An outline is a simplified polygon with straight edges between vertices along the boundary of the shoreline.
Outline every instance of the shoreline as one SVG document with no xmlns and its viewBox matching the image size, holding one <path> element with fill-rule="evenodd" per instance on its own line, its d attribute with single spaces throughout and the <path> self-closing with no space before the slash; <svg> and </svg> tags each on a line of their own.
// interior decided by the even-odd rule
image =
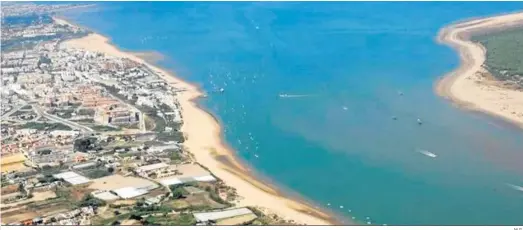
<svg viewBox="0 0 523 230">
<path fill-rule="evenodd" d="M 298 204 L 301 208 L 297 208 L 297 211 L 301 212 L 306 215 L 311 215 L 327 221 L 331 225 L 339 226 L 340 225 L 360 225 L 361 223 L 353 220 L 351 221 L 346 221 L 342 219 L 345 218 L 329 210 L 325 210 L 315 205 L 312 205 L 313 202 L 308 200 L 298 193 L 291 190 L 285 190 L 274 184 L 271 179 L 253 170 L 249 166 L 249 164 L 238 157 L 232 147 L 225 141 L 225 137 L 223 132 L 220 132 L 220 136 L 222 143 L 233 155 L 217 154 L 213 154 L 215 160 L 221 163 L 225 170 L 237 176 L 242 178 L 264 192 L 287 199 Z M 223 127 L 221 121 L 213 114 L 200 104 L 197 101 L 204 98 L 200 97 L 194 99 L 194 102 L 198 108 L 212 117 L 219 127 Z M 307 209 L 303 209 L 304 206 Z"/>
<path fill-rule="evenodd" d="M 523 12 L 514 13 L 494 16 L 485 18 L 476 18 L 451 24 L 441 29 L 437 37 L 437 41 L 450 47 L 458 53 L 460 60 L 460 64 L 458 68 L 437 79 L 434 89 L 438 95 L 453 102 L 457 107 L 468 110 L 481 112 L 494 117 L 499 118 L 523 129 L 523 91 L 514 90 L 506 87 L 500 86 L 501 81 L 494 79 L 484 66 L 487 49 L 480 44 L 470 40 L 470 36 L 481 33 L 488 33 L 494 31 L 499 31 L 523 25 Z"/>
<path fill-rule="evenodd" d="M 242 198 L 237 202 L 237 206 L 254 206 L 269 210 L 269 213 L 273 213 L 287 220 L 292 220 L 299 224 L 316 225 L 338 225 L 343 224 L 327 212 L 313 208 L 308 202 L 301 199 L 287 198 L 282 192 L 258 179 L 253 174 L 237 157 L 232 148 L 225 142 L 219 120 L 199 105 L 198 101 L 203 94 L 200 88 L 181 79 L 171 72 L 155 66 L 132 52 L 123 51 L 110 42 L 108 38 L 95 32 L 83 37 L 64 41 L 62 45 L 69 47 L 104 53 L 111 56 L 126 58 L 147 66 L 156 73 L 169 84 L 185 89 L 178 97 L 184 122 L 181 129 L 188 137 L 184 145 L 195 157 L 197 162 L 208 168 L 211 172 L 230 186 L 236 189 L 238 194 Z M 52 16 L 54 20 L 60 23 L 70 23 L 64 19 Z"/>
</svg>

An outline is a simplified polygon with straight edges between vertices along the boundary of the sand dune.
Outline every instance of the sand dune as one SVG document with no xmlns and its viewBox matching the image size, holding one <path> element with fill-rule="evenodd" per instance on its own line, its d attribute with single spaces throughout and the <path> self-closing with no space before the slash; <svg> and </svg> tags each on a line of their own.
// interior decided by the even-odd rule
<svg viewBox="0 0 523 230">
<path fill-rule="evenodd" d="M 523 24 L 523 13 L 510 14 L 474 20 L 448 26 L 441 30 L 438 40 L 452 47 L 459 52 L 461 60 L 461 66 L 454 71 L 448 74 L 436 84 L 436 90 L 438 94 L 455 102 L 460 106 L 469 109 L 476 110 L 500 117 L 523 128 L 523 91 L 520 91 L 503 87 L 500 82 L 494 79 L 483 66 L 485 61 L 486 51 L 482 45 L 469 40 L 470 35 L 477 32 L 482 32 L 494 30 L 498 30 Z"/>
<path fill-rule="evenodd" d="M 181 106 L 184 123 L 182 130 L 188 138 L 184 145 L 194 154 L 197 161 L 206 167 L 214 174 L 221 179 L 228 185 L 234 187 L 241 198 L 238 205 L 243 206 L 258 206 L 287 219 L 293 220 L 299 223 L 313 225 L 327 225 L 335 223 L 329 216 L 302 203 L 284 197 L 272 188 L 252 177 L 247 171 L 236 159 L 234 153 L 223 142 L 221 135 L 221 128 L 212 116 L 198 107 L 194 100 L 203 95 L 198 88 L 183 81 L 166 71 L 147 63 L 142 59 L 131 53 L 122 51 L 110 44 L 108 39 L 98 34 L 91 34 L 82 38 L 67 41 L 61 44 L 69 47 L 104 53 L 113 56 L 127 58 L 147 65 L 153 70 L 159 73 L 168 83 L 187 89 L 179 94 L 178 98 Z M 59 22 L 64 23 L 64 19 Z"/>
</svg>

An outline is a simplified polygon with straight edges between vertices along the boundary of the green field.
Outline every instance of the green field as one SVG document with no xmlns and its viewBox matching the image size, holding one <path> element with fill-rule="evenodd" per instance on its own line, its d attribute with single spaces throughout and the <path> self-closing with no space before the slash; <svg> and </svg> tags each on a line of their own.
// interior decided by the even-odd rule
<svg viewBox="0 0 523 230">
<path fill-rule="evenodd" d="M 144 222 L 145 225 L 151 225 L 176 226 L 187 226 L 194 225 L 196 224 L 196 220 L 192 214 L 187 214 L 181 213 L 183 214 L 160 216 L 150 216 L 145 219 Z"/>
<path fill-rule="evenodd" d="M 523 28 L 518 28 L 514 29 L 508 30 L 482 35 L 474 36 L 472 40 L 480 43 L 487 49 L 486 64 L 488 69 L 497 79 L 515 84 L 521 89 L 523 89 Z"/>
<path fill-rule="evenodd" d="M 60 123 L 45 123 L 31 122 L 27 122 L 20 127 L 23 128 L 31 129 L 44 130 L 50 130 L 48 131 L 57 130 L 72 130 L 70 127 Z"/>
<path fill-rule="evenodd" d="M 119 128 L 114 128 L 109 126 L 99 125 L 98 125 L 91 126 L 92 129 L 96 131 L 102 132 L 111 131 L 121 131 L 121 129 Z"/>
</svg>

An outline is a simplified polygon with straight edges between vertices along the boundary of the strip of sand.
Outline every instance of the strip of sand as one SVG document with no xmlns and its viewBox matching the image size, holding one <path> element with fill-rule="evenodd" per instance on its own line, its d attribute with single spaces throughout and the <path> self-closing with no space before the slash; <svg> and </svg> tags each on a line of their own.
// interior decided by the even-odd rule
<svg viewBox="0 0 523 230">
<path fill-rule="evenodd" d="M 479 111 L 502 118 L 523 128 L 523 91 L 503 87 L 501 83 L 492 77 L 490 73 L 483 67 L 486 59 L 486 50 L 481 44 L 470 41 L 470 36 L 475 33 L 481 33 L 508 28 L 523 24 L 523 13 L 516 13 L 479 19 L 451 25 L 444 28 L 439 32 L 438 41 L 450 46 L 459 52 L 461 63 L 459 68 L 448 74 L 438 81 L 435 90 L 439 95 L 451 100 L 460 106 L 465 108 Z"/>
<path fill-rule="evenodd" d="M 236 159 L 234 153 L 223 141 L 219 124 L 210 114 L 199 108 L 195 100 L 203 95 L 198 88 L 177 78 L 172 74 L 151 64 L 131 53 L 122 51 L 110 44 L 107 38 L 98 34 L 91 34 L 84 37 L 67 41 L 61 44 L 68 47 L 103 53 L 116 57 L 127 58 L 146 65 L 162 77 L 167 82 L 185 90 L 178 95 L 178 99 L 181 106 L 184 123 L 182 130 L 188 137 L 184 144 L 190 152 L 194 154 L 197 161 L 230 186 L 236 188 L 237 192 L 242 198 L 237 203 L 241 206 L 256 206 L 278 215 L 286 219 L 293 220 L 298 223 L 312 225 L 328 225 L 337 223 L 333 218 L 322 212 L 302 203 L 283 197 L 279 192 L 254 178 Z M 60 18 L 60 23 L 68 22 Z"/>
</svg>

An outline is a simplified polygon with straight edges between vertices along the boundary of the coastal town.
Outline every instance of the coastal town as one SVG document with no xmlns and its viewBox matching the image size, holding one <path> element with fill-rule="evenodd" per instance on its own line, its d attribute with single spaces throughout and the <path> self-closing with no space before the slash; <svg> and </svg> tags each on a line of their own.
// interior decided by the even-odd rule
<svg viewBox="0 0 523 230">
<path fill-rule="evenodd" d="M 234 3 L 177 3 L 49 2 L 43 3 L 1 2 L 0 95 L 0 226 L 7 228 L 14 226 L 187 226 L 340 225 L 517 226 L 522 223 L 523 206 L 519 199 L 523 191 L 522 171 L 523 85 L 523 14 L 492 6 L 492 15 L 485 15 L 485 5 L 476 7 L 456 4 L 453 13 L 439 4 L 414 6 L 399 20 L 381 21 L 394 3 L 373 3 L 371 16 L 364 15 L 362 5 L 312 3 L 264 5 L 249 3 L 236 8 Z M 439 52 L 452 47 L 457 60 L 450 60 L 451 51 Z"/>
<path fill-rule="evenodd" d="M 10 4 L 2 7 L 1 98 L 1 207 L 2 225 L 243 225 L 296 224 L 257 207 L 240 205 L 238 200 L 242 199 L 235 190 L 198 162 L 184 144 L 187 138 L 181 128 L 184 124 L 183 109 L 177 97 L 185 88 L 165 81 L 161 72 L 133 60 L 66 46 L 65 41 L 89 35 L 89 31 L 56 18 L 50 13 L 82 6 L 78 4 L 43 5 L 27 4 Z"/>
</svg>

